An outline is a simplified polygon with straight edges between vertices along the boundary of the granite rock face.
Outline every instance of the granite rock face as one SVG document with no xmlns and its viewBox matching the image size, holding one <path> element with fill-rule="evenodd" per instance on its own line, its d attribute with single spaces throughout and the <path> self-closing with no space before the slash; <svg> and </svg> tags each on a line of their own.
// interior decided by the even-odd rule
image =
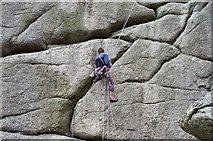
<svg viewBox="0 0 213 141">
<path fill-rule="evenodd" d="M 109 37 L 111 32 L 120 29 L 128 16 L 130 12 L 129 7 L 133 7 L 133 3 L 124 3 L 96 2 L 94 3 L 72 2 L 48 3 L 44 2 L 44 4 L 40 2 L 36 3 L 26 3 L 22 5 L 21 3 L 8 3 L 4 2 L 2 8 L 3 13 L 2 21 L 3 19 L 2 31 L 4 35 L 3 38 L 3 55 L 13 54 L 25 52 L 29 52 L 42 50 L 46 49 L 48 44 L 67 44 L 79 42 L 95 38 L 104 38 Z M 155 19 L 155 15 L 154 10 L 150 9 L 138 4 L 135 4 L 131 16 L 130 14 L 128 25 L 131 25 L 140 23 L 150 21 Z"/>
<path fill-rule="evenodd" d="M 116 59 L 117 56 L 127 49 L 131 44 L 127 42 L 115 39 L 108 39 L 98 40 L 99 39 L 73 45 L 57 46 L 50 46 L 51 49 L 42 52 L 38 52 L 30 54 L 22 54 L 5 57 L 1 59 L 2 63 L 2 110 L 0 115 L 2 119 L 0 121 L 3 130 L 14 132 L 22 132 L 26 134 L 37 134 L 53 132 L 60 134 L 70 135 L 69 127 L 72 111 L 78 99 L 84 96 L 92 81 L 92 80 L 89 76 L 93 69 L 92 63 L 94 60 L 93 56 L 99 47 L 103 47 L 110 52 L 111 59 Z M 109 48 L 109 45 L 118 44 L 120 45 L 115 48 Z"/>
<path fill-rule="evenodd" d="M 2 13 L 1 38 L 2 46 L 1 71 L 1 96 L 0 127 L 1 137 L 5 139 L 58 139 L 81 140 L 126 139 L 212 139 L 212 117 L 209 113 L 212 109 L 213 73 L 212 69 L 211 36 L 211 16 L 212 2 L 208 1 L 200 2 L 196 1 L 172 2 L 156 0 L 152 2 L 70 2 L 2 2 Z M 115 84 L 114 94 L 119 100 L 115 103 L 109 103 L 108 92 L 105 79 L 101 80 L 91 88 L 92 80 L 89 75 L 94 69 L 95 56 L 99 47 L 103 47 L 110 57 L 112 64 L 110 72 Z"/>
</svg>

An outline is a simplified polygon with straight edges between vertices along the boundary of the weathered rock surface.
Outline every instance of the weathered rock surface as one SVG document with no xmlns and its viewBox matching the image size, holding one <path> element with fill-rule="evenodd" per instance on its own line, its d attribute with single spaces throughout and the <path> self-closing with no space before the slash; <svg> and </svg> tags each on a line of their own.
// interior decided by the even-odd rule
<svg viewBox="0 0 213 141">
<path fill-rule="evenodd" d="M 181 3 L 171 3 L 165 4 L 165 5 L 160 7 L 156 10 L 157 12 L 157 18 L 160 18 L 166 15 L 171 14 L 178 15 L 189 14 L 193 12 L 202 10 L 203 8 L 207 3 L 203 2 L 204 3 L 200 2 L 196 2 L 192 1 L 193 2 L 189 2 L 185 4 Z"/>
<path fill-rule="evenodd" d="M 0 131 L 0 138 L 2 139 L 11 140 L 24 139 L 22 140 L 29 139 L 45 140 L 54 139 L 54 140 L 56 139 L 60 139 L 62 141 L 83 141 L 83 140 L 72 138 L 66 136 L 53 134 L 49 134 L 37 135 L 24 135 L 20 133 L 13 133 Z"/>
<path fill-rule="evenodd" d="M 4 137 L 27 139 L 35 139 L 42 138 L 46 139 L 69 138 L 72 132 L 74 136 L 87 140 L 102 139 L 102 137 L 109 139 L 190 139 L 209 139 L 212 131 L 212 115 L 209 114 L 212 109 L 212 101 L 209 96 L 197 102 L 202 97 L 213 90 L 213 80 L 211 46 L 211 14 L 212 2 L 207 3 L 197 0 L 181 2 L 174 1 L 172 2 L 155 0 L 151 2 L 136 2 L 123 33 L 121 30 L 134 3 L 122 2 L 87 2 L 68 2 L 30 3 L 2 2 L 2 20 L 1 31 L 3 55 L 11 55 L 0 59 L 2 68 L 0 78 L 0 98 L 0 130 Z M 89 75 L 93 69 L 96 51 L 99 47 L 103 47 L 112 59 L 113 65 L 110 71 L 116 85 L 114 94 L 120 98 L 118 102 L 109 105 L 108 98 L 105 94 L 105 80 L 98 82 L 93 88 L 89 88 L 92 81 Z M 125 41 L 114 39 L 120 36 Z M 36 53 L 26 53 L 26 52 L 40 51 Z M 184 119 L 178 122 L 184 115 Z M 188 110 L 186 109 L 195 102 Z M 110 39 L 102 39 L 111 37 Z"/>
<path fill-rule="evenodd" d="M 122 31 L 120 31 L 113 33 L 113 37 L 115 38 L 119 36 L 121 36 L 121 39 L 130 40 L 130 41 L 134 41 L 138 39 L 149 39 L 154 40 L 171 43 L 175 40 L 183 29 L 187 18 L 187 14 L 185 15 L 167 15 L 157 20 L 150 22 L 138 25 L 133 26 L 125 29 Z"/>
<path fill-rule="evenodd" d="M 160 70 L 150 81 L 150 83 L 158 84 L 159 85 L 174 88 L 186 89 L 191 90 L 208 90 L 212 89 L 212 79 L 213 75 L 212 68 L 213 63 L 212 62 L 203 60 L 196 57 L 180 54 L 180 55 L 170 61 L 165 63 Z"/>
<path fill-rule="evenodd" d="M 1 53 L 3 53 L 3 55 L 11 54 L 13 49 L 11 49 L 11 39 L 16 36 L 17 36 L 27 29 L 30 25 L 30 24 L 34 22 L 40 17 L 47 11 L 48 11 L 56 5 L 58 3 L 50 2 L 42 2 L 44 3 L 39 2 L 35 2 L 31 3 L 27 2 L 2 2 L 2 11 L 1 9 L 2 19 L 1 27 L 2 35 L 2 42 Z M 16 47 L 17 49 L 14 50 L 14 52 L 21 52 L 23 51 Z"/>
<path fill-rule="evenodd" d="M 124 52 L 131 44 L 127 42 L 113 39 L 106 39 L 102 40 L 93 40 L 83 43 L 78 44 L 54 47 L 46 51 L 36 53 L 15 55 L 2 58 L 3 65 L 2 78 L 2 110 L 0 122 L 4 131 L 12 131 L 21 132 L 29 134 L 47 133 L 51 132 L 69 135 L 69 127 L 72 110 L 78 99 L 84 96 L 86 90 L 90 87 L 91 79 L 89 75 L 92 70 L 94 58 L 97 48 L 102 47 L 108 51 L 112 59 L 116 59 L 120 53 Z M 119 45 L 115 47 L 118 42 Z"/>
<path fill-rule="evenodd" d="M 112 75 L 116 84 L 119 83 L 135 81 L 141 82 L 146 81 L 152 78 L 157 71 L 161 68 L 161 66 L 164 62 L 169 60 L 177 56 L 180 52 L 177 48 L 168 44 L 164 43 L 155 42 L 148 40 L 144 40 L 140 39 L 136 41 L 135 41 L 133 45 L 131 47 L 115 64 L 112 68 L 111 71 L 113 72 Z"/>
<path fill-rule="evenodd" d="M 166 88 L 154 84 L 140 83 L 125 83 L 117 85 L 116 86 L 115 94 L 119 97 L 119 101 L 110 105 L 108 101 L 104 99 L 104 91 L 105 93 L 104 81 L 100 81 L 79 101 L 75 108 L 75 111 L 71 126 L 71 131 L 77 136 L 87 139 L 101 139 L 103 136 L 109 139 L 136 139 L 155 139 L 153 138 L 162 139 L 176 139 L 180 138 L 189 139 L 194 137 L 188 135 L 181 130 L 178 125 L 178 120 L 180 116 L 184 113 L 187 107 L 190 103 L 198 98 L 204 94 L 199 91 L 191 91 L 178 89 Z"/>
<path fill-rule="evenodd" d="M 149 8 L 156 9 L 161 6 L 169 2 L 166 0 L 154 0 L 150 1 L 143 1 L 145 2 L 139 1 L 140 4 L 145 6 Z"/>
<path fill-rule="evenodd" d="M 189 20 L 188 21 L 186 28 L 184 31 L 174 44 L 175 46 L 179 46 L 179 47 L 183 53 L 199 57 L 205 59 L 209 60 L 213 60 L 212 49 L 211 35 L 212 37 L 211 30 L 211 26 L 212 22 L 210 16 L 211 18 L 212 10 L 212 3 L 209 3 L 202 11 L 193 13 Z"/>
<path fill-rule="evenodd" d="M 3 15 L 7 15 L 7 11 L 10 11 L 8 16 L 3 16 L 3 31 L 3 35 L 5 35 L 3 39 L 3 55 L 20 53 L 21 52 L 29 52 L 41 50 L 46 49 L 46 46 L 50 44 L 65 44 L 74 43 L 90 39 L 99 37 L 100 38 L 109 37 L 110 33 L 121 28 L 126 20 L 130 12 L 131 7 L 134 3 L 125 3 L 99 2 L 95 3 L 67 2 L 48 4 L 40 6 L 41 4 L 37 7 L 31 10 L 34 5 L 33 3 L 28 3 L 17 8 L 21 3 L 3 3 Z M 155 19 L 155 15 L 154 10 L 150 9 L 138 4 L 136 4 L 128 21 L 128 25 L 131 25 L 146 22 Z M 11 25 L 11 20 L 15 17 L 17 24 L 15 23 Z M 27 12 L 23 12 L 29 10 L 30 14 Z M 21 25 L 21 22 L 24 22 L 24 25 Z M 21 20 L 25 17 L 25 21 Z M 38 10 L 34 13 L 35 9 Z M 17 17 L 16 13 L 19 13 Z"/>
<path fill-rule="evenodd" d="M 180 125 L 182 128 L 182 129 L 198 138 L 202 140 L 212 140 L 213 138 L 213 117 L 212 113 L 213 107 L 213 93 L 211 92 L 209 93 L 207 93 L 202 99 L 197 101 L 190 105 L 190 106 L 187 110 L 184 116 L 180 121 Z"/>
</svg>

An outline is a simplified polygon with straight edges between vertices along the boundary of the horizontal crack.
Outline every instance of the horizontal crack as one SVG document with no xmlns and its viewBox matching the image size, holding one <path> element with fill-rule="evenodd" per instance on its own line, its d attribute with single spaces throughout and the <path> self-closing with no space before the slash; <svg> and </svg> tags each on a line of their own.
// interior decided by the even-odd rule
<svg viewBox="0 0 213 141">
<path fill-rule="evenodd" d="M 149 40 L 154 42 L 165 43 L 172 45 L 173 45 L 171 42 L 167 41 L 154 39 L 146 37 L 147 38 L 138 38 L 140 39 Z"/>
<path fill-rule="evenodd" d="M 201 90 L 195 89 L 190 89 L 179 87 L 172 86 L 160 85 L 154 83 L 150 83 L 148 84 L 153 84 L 163 87 L 173 89 L 183 90 L 192 91 L 199 91 Z"/>
<path fill-rule="evenodd" d="M 148 82 L 148 80 L 140 79 L 129 79 L 125 80 L 117 84 L 130 83 L 143 83 Z"/>
<path fill-rule="evenodd" d="M 18 26 L 13 26 L 1 25 L 1 27 L 6 28 L 13 28 Z"/>
<path fill-rule="evenodd" d="M 172 101 L 175 101 L 175 99 L 171 99 L 167 100 L 162 100 L 154 102 L 143 102 L 143 104 L 155 104 L 164 103 Z"/>
<path fill-rule="evenodd" d="M 14 117 L 26 114 L 32 112 L 40 110 L 42 108 L 34 108 L 36 109 L 32 109 L 28 111 L 22 113 L 12 114 L 4 116 L 2 116 L 0 120 L 3 119 L 10 117 Z"/>
</svg>

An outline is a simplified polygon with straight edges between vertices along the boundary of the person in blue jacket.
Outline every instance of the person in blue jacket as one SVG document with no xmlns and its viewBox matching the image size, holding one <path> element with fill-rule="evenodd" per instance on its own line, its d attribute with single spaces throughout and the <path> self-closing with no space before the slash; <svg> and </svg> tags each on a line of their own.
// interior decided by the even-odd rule
<svg viewBox="0 0 213 141">
<path fill-rule="evenodd" d="M 95 69 L 95 73 L 92 86 L 97 82 L 104 77 L 106 78 L 108 83 L 109 89 L 109 96 L 110 102 L 115 102 L 119 100 L 113 96 L 114 87 L 114 83 L 112 79 L 112 78 L 109 73 L 109 69 L 111 68 L 111 62 L 109 58 L 108 54 L 105 53 L 103 48 L 99 48 L 98 51 L 98 53 L 95 58 L 95 64 L 96 68 Z"/>
</svg>

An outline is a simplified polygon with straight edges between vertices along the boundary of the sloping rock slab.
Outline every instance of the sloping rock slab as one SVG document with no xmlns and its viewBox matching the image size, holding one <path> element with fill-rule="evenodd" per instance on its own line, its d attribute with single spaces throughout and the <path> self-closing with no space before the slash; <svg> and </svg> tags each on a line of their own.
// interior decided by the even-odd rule
<svg viewBox="0 0 213 141">
<path fill-rule="evenodd" d="M 129 50 L 125 52 L 123 56 L 119 59 L 111 69 L 110 71 L 113 78 L 116 84 L 119 83 L 135 81 L 141 82 L 146 81 L 153 77 L 155 73 L 159 70 L 164 62 L 169 60 L 177 56 L 180 52 L 178 49 L 173 46 L 166 43 L 152 42 L 154 41 L 138 39 L 140 40 L 135 41 Z"/>
<path fill-rule="evenodd" d="M 187 18 L 187 14 L 183 15 L 167 15 L 157 20 L 150 22 L 133 26 L 128 28 L 126 28 L 122 31 L 120 31 L 113 33 L 112 37 L 115 38 L 121 36 L 121 38 L 127 40 L 134 41 L 138 39 L 148 39 L 155 40 L 163 42 L 171 43 L 175 41 L 176 37 L 177 38 L 184 28 L 185 23 Z"/>
<path fill-rule="evenodd" d="M 196 57 L 180 54 L 180 55 L 170 61 L 165 63 L 160 70 L 150 81 L 150 83 L 154 83 L 162 86 L 166 86 L 168 87 L 185 89 L 192 90 L 208 90 L 212 89 L 212 76 L 213 78 L 212 67 L 213 63 L 209 61 L 203 60 Z"/>
<path fill-rule="evenodd" d="M 192 101 L 196 100 L 204 95 L 203 92 L 197 91 L 191 91 L 178 89 L 166 88 L 154 84 L 140 83 L 125 83 L 117 85 L 116 86 L 115 94 L 118 96 L 119 100 L 118 102 L 109 104 L 108 97 L 105 93 L 105 84 L 104 80 L 98 83 L 77 103 L 71 125 L 71 130 L 74 135 L 81 137 L 85 139 L 99 139 L 103 138 L 112 139 L 171 139 L 192 139 L 193 137 L 183 132 L 181 128 L 178 125 L 178 120 L 180 116 L 184 113 L 188 106 Z"/>
<path fill-rule="evenodd" d="M 90 86 L 92 80 L 89 76 L 93 69 L 93 65 L 96 52 L 99 47 L 103 47 L 110 56 L 113 59 L 117 58 L 121 53 L 128 49 L 131 44 L 125 41 L 110 39 L 105 39 L 103 40 L 92 40 L 84 43 L 62 46 L 55 46 L 48 50 L 42 52 L 9 56 L 1 59 L 3 64 L 2 67 L 2 109 L 0 115 L 0 124 L 2 124 L 2 130 L 6 131 L 21 132 L 28 134 L 51 133 L 55 133 L 69 135 L 69 125 L 72 113 L 72 110 L 79 98 L 83 97 Z M 115 46 L 118 42 L 119 45 Z"/>
</svg>

